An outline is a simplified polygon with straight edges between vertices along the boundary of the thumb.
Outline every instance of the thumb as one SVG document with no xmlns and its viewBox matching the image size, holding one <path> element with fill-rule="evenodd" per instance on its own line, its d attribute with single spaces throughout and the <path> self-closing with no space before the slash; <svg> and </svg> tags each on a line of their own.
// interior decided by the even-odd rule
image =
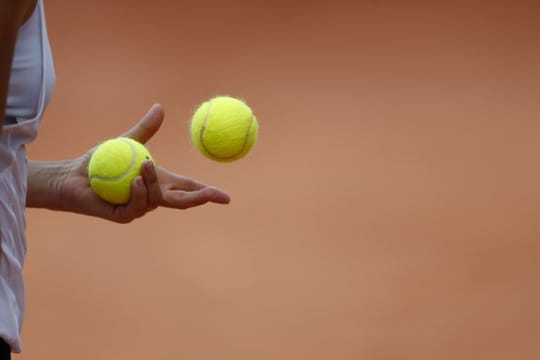
<svg viewBox="0 0 540 360">
<path fill-rule="evenodd" d="M 158 104 L 154 104 L 144 116 L 129 130 L 121 136 L 129 137 L 142 143 L 146 143 L 157 131 L 160 127 L 164 119 L 164 111 L 162 105 Z"/>
</svg>

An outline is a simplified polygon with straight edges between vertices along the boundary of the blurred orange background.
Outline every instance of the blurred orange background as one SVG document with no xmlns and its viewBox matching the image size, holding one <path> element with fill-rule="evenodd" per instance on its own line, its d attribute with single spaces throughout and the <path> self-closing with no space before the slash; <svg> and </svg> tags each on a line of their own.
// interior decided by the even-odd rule
<svg viewBox="0 0 540 360">
<path fill-rule="evenodd" d="M 126 226 L 77 215 L 31 209 L 28 213 L 29 252 L 26 265 L 28 308 L 23 334 L 24 351 L 14 359 L 273 359 L 540 359 L 540 102 L 540 4 L 535 1 L 246 1 L 85 1 L 45 0 L 49 34 L 56 62 L 57 86 L 37 141 L 29 147 L 30 158 L 55 160 L 76 157 L 99 142 L 129 129 L 155 101 L 165 105 L 166 123 L 148 145 L 159 165 L 223 188 L 233 196 L 230 206 L 208 205 L 187 211 L 160 209 Z M 219 93 L 244 98 L 253 108 L 261 124 L 259 142 L 247 157 L 233 164 L 212 163 L 192 148 L 187 131 L 191 112 L 200 102 Z"/>
</svg>

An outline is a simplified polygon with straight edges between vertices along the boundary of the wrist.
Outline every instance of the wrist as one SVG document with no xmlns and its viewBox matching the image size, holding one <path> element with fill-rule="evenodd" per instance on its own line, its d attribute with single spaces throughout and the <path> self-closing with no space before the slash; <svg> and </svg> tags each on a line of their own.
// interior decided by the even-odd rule
<svg viewBox="0 0 540 360">
<path fill-rule="evenodd" d="M 28 161 L 27 167 L 28 171 L 26 205 L 27 207 L 40 208 L 45 208 L 53 210 L 62 210 L 64 206 L 61 191 L 62 181 L 71 170 L 73 161 L 68 160 L 62 161 Z"/>
</svg>

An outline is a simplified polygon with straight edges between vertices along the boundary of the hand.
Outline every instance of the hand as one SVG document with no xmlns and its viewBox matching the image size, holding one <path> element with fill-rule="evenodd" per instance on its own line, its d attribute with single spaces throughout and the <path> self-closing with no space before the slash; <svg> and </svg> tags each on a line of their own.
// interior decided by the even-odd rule
<svg viewBox="0 0 540 360">
<path fill-rule="evenodd" d="M 152 161 L 145 161 L 142 166 L 141 175 L 136 178 L 132 185 L 132 194 L 129 202 L 124 205 L 112 205 L 99 198 L 94 192 L 90 186 L 87 173 L 87 167 L 94 148 L 79 158 L 68 162 L 64 167 L 62 174 L 58 176 L 54 190 L 57 194 L 58 209 L 99 217 L 120 223 L 127 223 L 161 206 L 170 208 L 185 209 L 201 205 L 210 202 L 225 204 L 231 202 L 228 194 L 218 188 L 201 183 L 193 179 L 173 173 L 161 167 L 155 167 Z M 142 143 L 146 143 L 157 131 L 160 127 L 164 118 L 164 113 L 161 105 L 153 105 L 148 112 L 133 128 L 121 136 L 132 138 Z"/>
</svg>

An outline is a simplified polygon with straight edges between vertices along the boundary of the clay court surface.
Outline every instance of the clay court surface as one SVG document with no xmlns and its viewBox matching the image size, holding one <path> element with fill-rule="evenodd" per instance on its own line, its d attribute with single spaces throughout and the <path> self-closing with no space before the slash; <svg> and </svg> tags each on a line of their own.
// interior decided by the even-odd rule
<svg viewBox="0 0 540 360">
<path fill-rule="evenodd" d="M 85 1 L 45 0 L 49 31 L 56 64 L 57 86 L 37 140 L 28 150 L 32 159 L 62 159 L 78 156 L 99 142 L 127 130 L 156 101 L 165 106 L 166 121 L 148 146 L 158 164 L 225 189 L 233 196 L 230 206 L 209 205 L 185 212 L 161 209 L 127 226 L 75 215 L 33 209 L 28 212 L 27 307 L 22 354 L 14 359 L 313 360 L 371 360 L 540 359 L 540 9 L 537 2 L 419 1 L 238 1 Z M 198 103 L 220 93 L 246 98 L 261 122 L 259 142 L 248 156 L 235 164 L 212 163 L 192 148 L 188 132 L 189 116 Z"/>
</svg>

